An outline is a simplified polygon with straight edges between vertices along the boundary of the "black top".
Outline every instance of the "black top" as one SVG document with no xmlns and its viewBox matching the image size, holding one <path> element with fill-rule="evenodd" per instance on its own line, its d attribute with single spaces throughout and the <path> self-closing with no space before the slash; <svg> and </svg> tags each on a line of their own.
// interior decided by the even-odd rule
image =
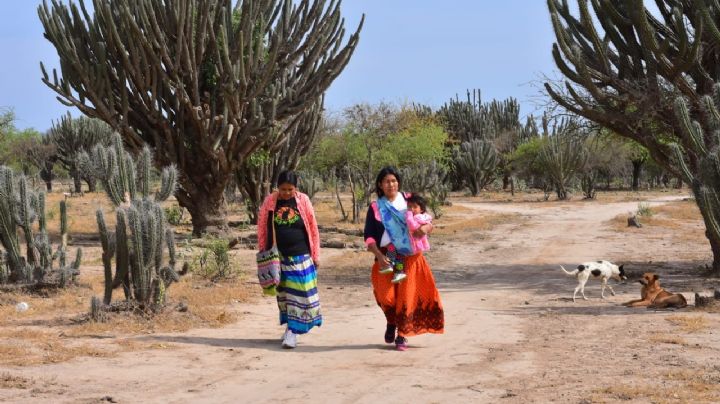
<svg viewBox="0 0 720 404">
<path fill-rule="evenodd" d="M 299 212 L 296 199 L 294 197 L 287 200 L 278 199 L 274 212 L 269 215 L 268 226 L 268 245 L 272 245 L 272 225 L 274 221 L 278 249 L 284 257 L 308 254 L 310 253 L 308 237 L 303 220 Z"/>
</svg>

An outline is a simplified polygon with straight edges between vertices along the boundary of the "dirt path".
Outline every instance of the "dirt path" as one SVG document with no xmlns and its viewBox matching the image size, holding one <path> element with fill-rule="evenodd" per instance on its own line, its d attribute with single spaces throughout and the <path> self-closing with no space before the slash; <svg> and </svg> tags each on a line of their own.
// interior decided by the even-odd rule
<svg viewBox="0 0 720 404">
<path fill-rule="evenodd" d="M 633 400 L 650 403 L 657 392 L 670 400 L 689 400 L 675 385 L 687 386 L 693 378 L 720 370 L 709 358 L 720 357 L 719 316 L 704 314 L 707 325 L 701 332 L 682 336 L 680 342 L 653 341 L 653 335 L 672 335 L 676 330 L 666 318 L 677 313 L 651 313 L 618 306 L 638 293 L 633 284 L 615 286 L 618 295 L 601 302 L 598 284 L 589 284 L 585 292 L 591 300 L 574 303 L 567 301 L 576 283 L 560 273 L 557 264 L 572 265 L 590 259 L 672 261 L 674 248 L 688 250 L 688 246 L 672 244 L 672 234 L 652 238 L 615 234 L 604 222 L 638 207 L 636 202 L 602 204 L 578 203 L 553 206 L 534 204 L 462 203 L 476 213 L 503 212 L 521 214 L 523 220 L 500 226 L 488 234 L 471 234 L 461 242 L 451 240 L 437 246 L 429 257 L 440 286 L 446 313 L 446 334 L 411 338 L 408 352 L 397 352 L 382 343 L 384 320 L 373 299 L 366 272 L 343 277 L 324 275 L 320 278 L 325 325 L 300 339 L 297 350 L 281 350 L 279 340 L 283 330 L 276 324 L 277 308 L 269 298 L 256 305 L 237 307 L 242 319 L 223 329 L 202 329 L 180 334 L 157 334 L 137 338 L 158 343 L 163 349 L 124 354 L 112 359 L 88 358 L 55 365 L 16 368 L 11 371 L 45 382 L 34 390 L 0 390 L 0 401 L 31 402 L 42 398 L 54 402 L 97 402 L 108 395 L 118 402 L 200 403 L 205 402 L 277 402 L 283 400 L 360 403 L 391 402 L 580 402 Z M 717 388 L 698 392 L 691 401 L 703 401 L 707 394 L 719 394 Z M 687 368 L 703 373 L 669 377 Z M 708 253 L 705 246 L 694 246 L 699 257 Z M 325 251 L 324 262 L 331 262 L 334 251 Z M 370 264 L 369 253 L 358 257 Z M 649 360 L 655 365 L 649 370 L 644 364 Z M 662 256 L 650 252 L 661 250 Z"/>
</svg>

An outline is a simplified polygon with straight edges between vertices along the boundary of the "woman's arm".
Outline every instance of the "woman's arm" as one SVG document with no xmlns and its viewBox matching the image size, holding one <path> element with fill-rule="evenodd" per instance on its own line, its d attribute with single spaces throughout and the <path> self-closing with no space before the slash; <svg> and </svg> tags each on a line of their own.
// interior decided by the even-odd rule
<svg viewBox="0 0 720 404">
<path fill-rule="evenodd" d="M 372 204 L 368 209 L 364 229 L 364 238 L 367 250 L 374 254 L 377 260 L 382 264 L 388 265 L 390 264 L 389 260 L 380 250 L 377 243 L 379 242 L 382 234 L 375 216 Z"/>
<path fill-rule="evenodd" d="M 319 230 L 313 206 L 308 196 L 307 199 L 307 205 L 309 220 L 310 230 L 312 234 L 310 238 L 311 246 L 311 250 L 314 254 L 313 259 L 316 269 L 319 269 L 320 264 L 319 261 L 320 243 Z"/>
</svg>

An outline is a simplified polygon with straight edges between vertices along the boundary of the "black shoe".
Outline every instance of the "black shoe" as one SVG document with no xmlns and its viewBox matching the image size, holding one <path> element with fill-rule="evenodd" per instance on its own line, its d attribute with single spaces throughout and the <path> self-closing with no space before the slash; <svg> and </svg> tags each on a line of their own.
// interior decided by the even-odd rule
<svg viewBox="0 0 720 404">
<path fill-rule="evenodd" d="M 386 328 L 386 333 L 385 331 L 384 339 L 386 343 L 390 344 L 394 343 L 395 339 L 396 326 L 391 324 L 388 324 Z"/>
</svg>

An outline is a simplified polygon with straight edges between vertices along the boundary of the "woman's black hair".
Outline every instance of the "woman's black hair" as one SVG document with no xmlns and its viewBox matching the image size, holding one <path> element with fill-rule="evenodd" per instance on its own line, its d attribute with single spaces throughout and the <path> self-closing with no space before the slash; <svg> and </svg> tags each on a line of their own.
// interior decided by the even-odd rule
<svg viewBox="0 0 720 404">
<path fill-rule="evenodd" d="M 406 200 L 408 204 L 413 203 L 419 206 L 421 210 L 422 213 L 426 213 L 427 207 L 427 202 L 425 198 L 418 194 L 413 193 L 413 194 L 406 199 Z"/>
<path fill-rule="evenodd" d="M 386 176 L 390 175 L 394 175 L 398 183 L 398 188 L 401 189 L 402 185 L 402 180 L 400 175 L 398 171 L 395 167 L 391 166 L 387 166 L 382 168 L 378 174 L 376 180 L 376 193 L 379 198 L 385 196 L 381 188 L 381 183 Z"/>
<path fill-rule="evenodd" d="M 297 174 L 293 171 L 289 170 L 285 170 L 280 173 L 278 177 L 277 183 L 277 187 L 283 184 L 290 184 L 297 187 L 298 183 L 298 178 Z"/>
</svg>

